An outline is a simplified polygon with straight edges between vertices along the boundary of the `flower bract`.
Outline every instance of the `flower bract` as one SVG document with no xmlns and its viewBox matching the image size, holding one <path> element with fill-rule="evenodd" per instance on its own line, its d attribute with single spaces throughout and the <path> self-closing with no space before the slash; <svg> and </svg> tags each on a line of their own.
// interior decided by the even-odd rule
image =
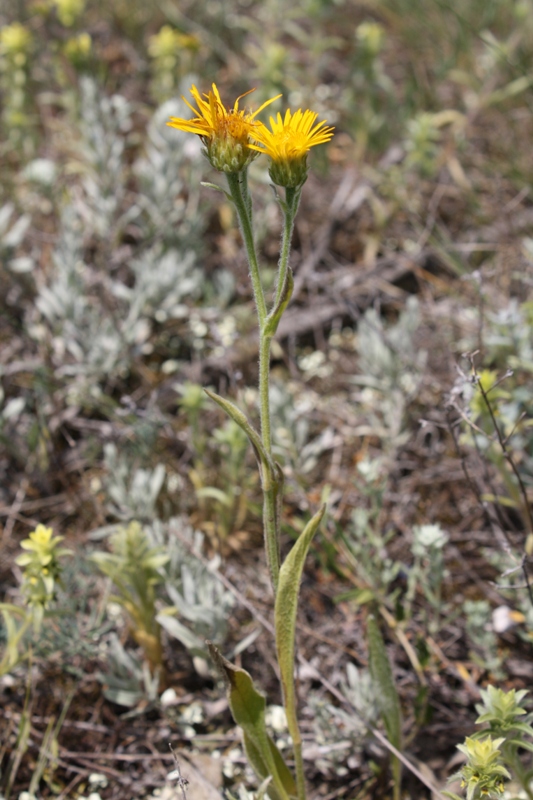
<svg viewBox="0 0 533 800">
<path fill-rule="evenodd" d="M 311 147 L 328 142 L 333 136 L 334 128 L 327 125 L 326 121 L 316 122 L 318 114 L 309 110 L 303 111 L 299 108 L 293 115 L 289 108 L 283 117 L 278 113 L 276 119 L 270 118 L 271 131 L 261 123 L 254 134 L 258 144 L 249 146 L 253 149 L 269 156 L 271 160 L 270 175 L 275 184 L 289 188 L 297 188 L 304 184 L 307 177 L 307 154 Z"/>
<path fill-rule="evenodd" d="M 250 92 L 238 97 L 232 108 L 225 108 L 217 87 L 213 82 L 211 91 L 201 96 L 194 84 L 190 90 L 198 108 L 194 108 L 184 97 L 183 99 L 196 116 L 191 121 L 172 116 L 167 124 L 180 130 L 196 134 L 201 137 L 206 147 L 206 154 L 215 169 L 229 173 L 239 172 L 246 168 L 256 154 L 249 147 L 252 139 L 256 139 L 256 132 L 261 124 L 255 118 L 260 111 L 279 97 L 279 95 L 267 101 L 253 113 L 239 108 L 239 101 Z"/>
<path fill-rule="evenodd" d="M 482 740 L 466 737 L 464 744 L 456 746 L 467 758 L 467 762 L 456 776 L 461 778 L 462 787 L 467 789 L 466 794 L 467 800 L 478 800 L 483 797 L 500 797 L 504 791 L 504 780 L 508 780 L 511 776 L 500 760 L 501 753 L 500 746 L 506 739 L 502 738 L 493 739 L 489 736 Z"/>
</svg>

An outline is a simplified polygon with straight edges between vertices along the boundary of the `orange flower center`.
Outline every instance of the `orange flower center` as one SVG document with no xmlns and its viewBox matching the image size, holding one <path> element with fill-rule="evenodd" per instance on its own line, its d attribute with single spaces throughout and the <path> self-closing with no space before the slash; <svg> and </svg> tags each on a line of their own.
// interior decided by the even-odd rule
<svg viewBox="0 0 533 800">
<path fill-rule="evenodd" d="M 230 138 L 239 143 L 243 144 L 247 144 L 249 135 L 254 126 L 254 122 L 245 120 L 241 114 L 231 111 L 221 114 L 217 114 L 212 138 L 217 137 Z"/>
</svg>

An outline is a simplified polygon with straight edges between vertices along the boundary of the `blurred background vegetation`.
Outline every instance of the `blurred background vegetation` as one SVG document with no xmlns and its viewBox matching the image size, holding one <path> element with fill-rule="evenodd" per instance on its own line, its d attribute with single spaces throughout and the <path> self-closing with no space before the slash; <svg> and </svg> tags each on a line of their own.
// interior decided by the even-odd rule
<svg viewBox="0 0 533 800">
<path fill-rule="evenodd" d="M 87 722 L 86 706 L 102 702 L 94 722 L 120 725 L 125 707 L 141 715 L 128 752 L 139 755 L 139 736 L 155 728 L 186 741 L 225 726 L 201 706 L 207 696 L 218 697 L 203 643 L 206 636 L 238 652 L 269 681 L 267 647 L 250 617 L 213 576 L 224 559 L 224 571 L 260 610 L 266 602 L 257 574 L 261 539 L 258 478 L 242 432 L 205 401 L 201 386 L 211 386 L 255 413 L 256 345 L 250 286 L 232 209 L 222 195 L 201 187 L 200 180 L 215 180 L 196 140 L 164 125 L 169 116 L 189 116 L 183 99 L 193 82 L 203 92 L 215 81 L 228 104 L 254 86 L 252 108 L 281 91 L 275 109 L 309 107 L 337 128 L 331 144 L 315 151 L 294 238 L 295 297 L 274 351 L 275 448 L 288 484 L 287 543 L 322 497 L 329 499 L 329 524 L 310 569 L 302 646 L 374 725 L 375 702 L 365 668 L 362 626 L 368 605 L 377 606 L 393 653 L 411 750 L 444 778 L 453 749 L 472 723 L 477 687 L 490 679 L 527 686 L 533 619 L 527 568 L 533 540 L 533 394 L 533 0 L 328 0 L 212 2 L 205 0 L 4 0 L 0 5 L 0 421 L 1 600 L 22 608 L 24 576 L 15 564 L 21 542 L 39 522 L 55 528 L 74 552 L 39 631 L 10 608 L 0 628 L 11 722 L 1 745 L 3 791 L 79 797 L 88 785 L 87 769 L 71 792 L 64 768 L 36 756 L 51 745 L 45 715 L 59 714 L 67 686 L 73 689 L 70 717 Z M 379 754 L 359 722 L 350 726 L 315 684 L 308 703 L 308 740 L 323 745 L 308 761 L 315 787 L 323 796 L 387 796 Z M 273 280 L 280 226 L 265 167 L 258 160 L 251 171 L 265 283 Z M 135 768 L 98 789 L 104 798 L 149 793 L 165 778 L 140 756 Z M 98 734 L 79 727 L 74 751 L 101 749 Z M 24 699 L 29 662 L 38 673 L 33 711 Z M 238 754 L 225 772 L 227 784 L 244 774 Z M 179 687 L 176 705 L 161 705 L 162 689 Z M 158 658 L 166 669 L 159 685 L 151 669 Z M 57 687 L 43 700 L 43 675 Z M 428 746 L 428 730 L 438 744 L 440 761 Z"/>
</svg>

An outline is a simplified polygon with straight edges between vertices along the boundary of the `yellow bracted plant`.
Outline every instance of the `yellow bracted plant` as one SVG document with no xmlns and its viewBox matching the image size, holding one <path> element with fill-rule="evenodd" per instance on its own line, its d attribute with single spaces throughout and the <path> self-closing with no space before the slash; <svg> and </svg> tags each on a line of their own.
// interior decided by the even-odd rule
<svg viewBox="0 0 533 800">
<path fill-rule="evenodd" d="M 171 118 L 168 125 L 200 136 L 205 147 L 204 153 L 214 168 L 226 175 L 229 191 L 225 193 L 236 209 L 247 254 L 259 329 L 259 383 L 260 431 L 256 430 L 242 411 L 230 401 L 210 391 L 205 391 L 246 434 L 251 443 L 258 462 L 264 499 L 263 520 L 266 556 L 275 599 L 276 644 L 285 711 L 294 749 L 295 777 L 266 731 L 264 715 L 267 700 L 256 689 L 249 674 L 231 664 L 212 646 L 211 653 L 227 682 L 230 706 L 236 723 L 242 728 L 247 757 L 272 800 L 288 800 L 292 797 L 306 798 L 301 737 L 298 724 L 294 677 L 296 616 L 300 581 L 304 563 L 311 541 L 325 514 L 325 505 L 309 521 L 282 564 L 280 556 L 280 529 L 283 487 L 283 472 L 273 458 L 269 398 L 270 358 L 271 343 L 292 294 L 294 281 L 289 262 L 291 239 L 302 190 L 308 174 L 308 155 L 310 148 L 328 142 L 334 131 L 323 121 L 317 123 L 317 114 L 309 110 L 288 111 L 270 118 L 270 130 L 256 116 L 280 95 L 269 100 L 254 112 L 240 108 L 239 103 L 249 92 L 237 98 L 232 108 L 225 107 L 215 83 L 209 93 L 201 95 L 195 86 L 190 89 L 197 108 L 185 101 L 195 116 L 191 119 Z M 253 235 L 251 196 L 248 187 L 248 167 L 261 153 L 270 160 L 269 173 L 274 185 L 283 189 L 283 196 L 276 188 L 276 195 L 284 220 L 276 287 L 270 300 L 265 295 Z"/>
<path fill-rule="evenodd" d="M 144 651 L 152 670 L 162 670 L 163 658 L 160 627 L 156 619 L 156 586 L 164 581 L 160 569 L 168 562 L 169 558 L 160 547 L 153 547 L 139 522 L 134 521 L 120 528 L 110 537 L 111 552 L 99 551 L 93 554 L 91 558 L 102 572 L 112 580 L 117 593 L 109 598 L 122 606 L 127 613 L 132 636 Z"/>
<path fill-rule="evenodd" d="M 61 582 L 62 565 L 61 560 L 64 556 L 71 555 L 72 551 L 59 545 L 63 540 L 63 536 L 54 536 L 52 529 L 40 524 L 20 544 L 24 552 L 15 559 L 16 564 L 22 568 L 22 579 L 20 590 L 24 602 L 23 606 L 0 602 L 0 612 L 3 617 L 6 630 L 6 648 L 0 660 L 0 675 L 4 674 L 14 667 L 22 656 L 24 638 L 31 627 L 36 635 L 40 632 L 46 611 L 50 611 L 56 598 L 57 587 Z"/>
</svg>

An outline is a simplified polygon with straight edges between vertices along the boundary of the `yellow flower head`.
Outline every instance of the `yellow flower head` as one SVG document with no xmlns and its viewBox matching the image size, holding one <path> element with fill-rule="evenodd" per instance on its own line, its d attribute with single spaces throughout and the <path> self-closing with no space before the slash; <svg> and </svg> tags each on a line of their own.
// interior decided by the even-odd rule
<svg viewBox="0 0 533 800">
<path fill-rule="evenodd" d="M 83 12 L 85 8 L 85 0 L 52 0 L 57 10 L 57 15 L 61 24 L 67 27 L 72 27 Z"/>
<path fill-rule="evenodd" d="M 220 171 L 231 173 L 242 171 L 256 155 L 250 149 L 250 140 L 257 138 L 256 133 L 261 123 L 254 118 L 260 111 L 279 97 L 279 95 L 267 101 L 258 109 L 252 113 L 239 108 L 239 101 L 249 93 L 248 91 L 236 99 L 233 108 L 226 108 L 222 102 L 217 88 L 214 83 L 210 92 L 202 97 L 193 84 L 191 93 L 197 105 L 197 110 L 184 98 L 183 99 L 196 116 L 190 120 L 172 117 L 167 124 L 180 130 L 197 134 L 201 137 L 206 147 L 206 154 L 214 168 Z"/>
<path fill-rule="evenodd" d="M 251 145 L 252 149 L 268 155 L 271 159 L 270 176 L 275 184 L 289 188 L 297 188 L 303 185 L 307 177 L 307 154 L 311 147 L 328 142 L 333 136 L 334 128 L 327 125 L 325 120 L 316 123 L 318 114 L 309 110 L 303 111 L 299 109 L 293 115 L 288 108 L 283 119 L 279 112 L 276 119 L 270 118 L 271 131 L 261 124 L 254 134 L 258 145 Z"/>
<path fill-rule="evenodd" d="M 177 52 L 184 49 L 197 50 L 199 46 L 199 42 L 198 38 L 192 35 L 183 34 L 173 28 L 169 25 L 163 25 L 157 34 L 151 36 L 148 41 L 148 49 L 149 55 L 154 59 L 159 60 L 170 59 L 176 62 Z"/>
<path fill-rule="evenodd" d="M 25 549 L 36 549 L 36 547 L 49 547 L 53 541 L 53 530 L 51 527 L 47 527 L 41 524 L 38 524 L 35 530 L 29 534 L 29 539 L 23 540 L 21 546 Z"/>
<path fill-rule="evenodd" d="M 91 51 L 92 43 L 91 37 L 87 32 L 83 32 L 75 36 L 67 39 L 63 47 L 63 51 L 67 58 L 76 66 L 82 66 L 89 56 Z"/>
<path fill-rule="evenodd" d="M 5 55 L 12 58 L 18 66 L 22 66 L 25 62 L 32 45 L 32 36 L 29 30 L 16 21 L 15 23 L 5 26 L 0 29 L 0 55 Z"/>
</svg>

